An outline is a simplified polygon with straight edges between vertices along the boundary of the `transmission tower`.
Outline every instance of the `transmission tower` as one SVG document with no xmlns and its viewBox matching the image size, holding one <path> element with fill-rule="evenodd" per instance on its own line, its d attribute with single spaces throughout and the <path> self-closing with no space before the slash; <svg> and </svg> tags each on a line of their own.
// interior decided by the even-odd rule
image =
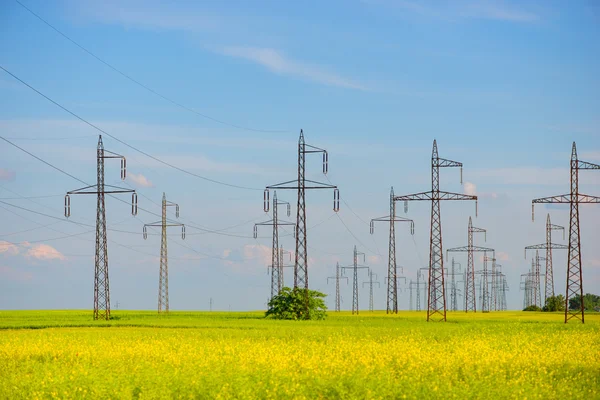
<svg viewBox="0 0 600 400">
<path fill-rule="evenodd" d="M 126 177 L 126 160 L 124 156 L 105 150 L 103 144 L 101 135 L 100 134 L 97 149 L 97 184 L 88 186 L 68 192 L 65 197 L 65 217 L 70 217 L 70 195 L 78 194 L 97 195 L 96 237 L 95 256 L 94 293 L 94 320 L 101 319 L 110 320 L 110 297 L 108 267 L 107 235 L 106 222 L 105 195 L 124 193 L 132 193 L 132 215 L 137 215 L 137 193 L 133 190 L 104 184 L 104 159 L 117 158 L 121 160 L 121 178 L 123 181 Z M 106 188 L 111 188 L 107 192 Z"/>
<path fill-rule="evenodd" d="M 352 314 L 358 314 L 359 310 L 359 305 L 358 298 L 359 300 L 358 279 L 358 269 L 369 269 L 369 267 L 365 265 L 358 264 L 358 258 L 361 254 L 363 257 L 363 262 L 365 262 L 365 253 L 358 252 L 355 244 L 353 255 L 353 265 L 344 267 L 342 269 L 353 269 L 353 297 Z"/>
<path fill-rule="evenodd" d="M 472 224 L 472 218 L 469 216 L 468 231 L 468 245 L 449 249 L 447 249 L 447 258 L 448 256 L 448 252 L 467 252 L 467 268 L 465 272 L 465 291 L 464 295 L 465 299 L 465 312 L 471 311 L 476 312 L 475 274 L 474 261 L 474 252 L 482 252 L 484 253 L 491 252 L 495 254 L 494 249 L 477 246 L 474 245 L 474 233 L 484 233 L 484 240 L 487 241 L 487 234 L 486 229 L 474 227 Z"/>
<path fill-rule="evenodd" d="M 489 278 L 491 275 L 488 269 L 488 262 L 491 261 L 494 265 L 496 260 L 495 257 L 488 257 L 484 252 L 483 263 L 483 269 L 475 272 L 481 275 L 481 286 L 480 293 L 482 301 L 482 312 L 486 313 L 490 312 L 491 302 L 491 298 L 489 288 Z"/>
<path fill-rule="evenodd" d="M 580 319 L 584 324 L 584 311 L 583 284 L 581 255 L 579 217 L 579 204 L 586 203 L 600 203 L 600 197 L 584 195 L 579 192 L 579 170 L 600 170 L 600 165 L 594 164 L 579 160 L 577 156 L 576 144 L 573 141 L 570 167 L 571 177 L 570 181 L 571 190 L 569 194 L 535 199 L 532 202 L 532 221 L 534 218 L 534 207 L 536 203 L 565 203 L 570 204 L 570 217 L 569 240 L 566 293 L 565 300 L 565 324 L 572 318 Z M 569 310 L 569 300 L 572 298 L 580 298 L 580 310 Z"/>
<path fill-rule="evenodd" d="M 462 281 L 457 281 L 456 278 L 457 275 L 464 275 L 461 273 L 456 271 L 455 265 L 458 265 L 458 271 L 462 269 L 461 263 L 455 262 L 454 257 L 452 257 L 450 277 L 451 277 L 450 294 L 450 303 L 452 311 L 458 311 L 458 294 L 461 290 L 457 288 L 457 283 L 460 283 Z"/>
<path fill-rule="evenodd" d="M 501 274 L 501 294 L 500 309 L 501 311 L 505 311 L 507 310 L 507 306 L 506 293 L 509 289 L 506 279 L 506 276 L 503 274 Z"/>
<path fill-rule="evenodd" d="M 432 187 L 431 191 L 395 197 L 395 201 L 405 201 L 405 211 L 407 211 L 408 201 L 431 201 L 431 222 L 430 245 L 429 275 L 428 296 L 428 306 L 427 321 L 436 317 L 440 321 L 446 321 L 446 303 L 444 282 L 443 261 L 443 253 L 441 224 L 440 201 L 447 200 L 473 200 L 478 201 L 476 196 L 440 191 L 439 182 L 439 169 L 447 167 L 461 167 L 461 185 L 462 183 L 462 163 L 445 159 L 439 157 L 436 140 L 433 141 L 432 161 Z"/>
<path fill-rule="evenodd" d="M 546 261 L 545 280 L 544 305 L 547 298 L 555 295 L 554 288 L 552 256 L 552 249 L 569 249 L 567 245 L 552 243 L 552 230 L 562 230 L 563 234 L 563 241 L 565 231 L 563 226 L 555 225 L 551 223 L 550 215 L 548 212 L 546 223 L 546 243 L 535 245 L 525 247 L 525 259 L 527 256 L 527 250 L 546 250 L 546 255 L 545 259 Z"/>
<path fill-rule="evenodd" d="M 336 287 L 335 312 L 339 312 L 341 310 L 341 306 L 340 285 L 339 283 L 341 279 L 345 279 L 347 283 L 348 282 L 348 278 L 340 275 L 340 268 L 339 263 L 340 262 L 336 263 L 336 276 L 334 277 L 328 277 L 327 280 L 328 284 L 330 279 L 335 279 Z"/>
<path fill-rule="evenodd" d="M 374 234 L 374 222 L 389 222 L 389 250 L 387 284 L 387 304 L 386 313 L 398 313 L 398 278 L 402 278 L 397 275 L 396 252 L 395 227 L 395 222 L 411 222 L 411 234 L 414 235 L 414 220 L 403 218 L 396 216 L 396 210 L 394 198 L 394 191 L 392 186 L 390 193 L 390 212 L 388 216 L 372 219 L 370 223 L 370 233 Z"/>
<path fill-rule="evenodd" d="M 293 226 L 296 224 L 289 222 L 278 220 L 278 206 L 284 205 L 287 206 L 287 212 L 288 218 L 291 214 L 291 207 L 289 202 L 278 200 L 276 191 L 273 195 L 272 215 L 272 219 L 254 225 L 254 238 L 258 238 L 258 226 L 272 226 L 272 259 L 269 268 L 271 272 L 271 299 L 281 292 L 283 281 L 282 277 L 283 265 L 279 243 L 279 239 L 278 226 Z M 269 208 L 267 204 L 264 211 L 268 212 Z"/>
<path fill-rule="evenodd" d="M 167 207 L 175 207 L 176 212 L 176 217 L 179 218 L 179 205 L 175 203 L 166 201 L 166 195 L 163 191 L 162 204 L 162 217 L 161 221 L 143 225 L 143 235 L 144 239 L 147 239 L 147 227 L 161 227 L 161 243 L 160 260 L 159 279 L 158 302 L 158 313 L 169 312 L 168 274 L 168 263 L 167 240 L 167 227 L 176 226 L 180 226 L 182 229 L 182 239 L 185 239 L 185 224 L 174 222 L 167 219 Z"/>
<path fill-rule="evenodd" d="M 336 186 L 305 179 L 305 168 L 306 154 L 317 153 L 321 153 L 323 160 L 323 174 L 327 174 L 328 170 L 328 154 L 326 150 L 310 145 L 306 144 L 304 140 L 303 130 L 301 130 L 298 145 L 298 175 L 297 180 L 293 180 L 269 186 L 266 187 L 264 195 L 264 206 L 265 212 L 268 212 L 269 206 L 269 189 L 293 190 L 297 190 L 298 197 L 297 206 L 297 220 L 295 228 L 295 235 L 296 243 L 294 273 L 294 288 L 300 287 L 305 289 L 305 311 L 307 315 L 309 311 L 308 302 L 308 267 L 305 195 L 306 190 L 327 189 L 333 189 L 334 193 L 333 208 L 334 212 L 339 212 L 339 191 Z"/>
<path fill-rule="evenodd" d="M 500 303 L 501 301 L 501 289 L 502 285 L 501 280 L 502 274 L 500 271 L 501 265 L 497 263 L 494 257 L 492 262 L 491 283 L 491 296 L 490 305 L 491 309 L 495 311 L 499 311 L 501 307 Z"/>
<path fill-rule="evenodd" d="M 535 262 L 532 257 L 532 262 L 531 267 L 528 273 L 521 274 L 521 287 L 520 285 L 521 290 L 524 290 L 524 296 L 523 309 L 535 304 L 533 299 L 534 297 L 533 291 L 534 291 Z M 526 280 L 523 283 L 523 278 Z"/>
<path fill-rule="evenodd" d="M 369 311 L 373 312 L 374 310 L 373 288 L 373 285 L 376 284 L 380 287 L 380 283 L 373 279 L 377 279 L 377 274 L 373 273 L 372 270 L 369 270 L 369 281 L 363 282 L 363 288 L 365 284 L 369 284 L 370 290 Z"/>
</svg>

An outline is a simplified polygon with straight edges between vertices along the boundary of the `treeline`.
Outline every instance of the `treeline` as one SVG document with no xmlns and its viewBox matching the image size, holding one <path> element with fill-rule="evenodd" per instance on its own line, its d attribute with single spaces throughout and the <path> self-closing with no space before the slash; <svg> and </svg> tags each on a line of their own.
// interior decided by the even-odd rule
<svg viewBox="0 0 600 400">
<path fill-rule="evenodd" d="M 543 311 L 548 312 L 565 311 L 565 299 L 563 295 L 559 295 L 557 296 L 551 296 L 546 299 L 546 302 L 543 308 L 533 305 L 527 307 L 522 311 Z M 600 311 L 600 296 L 588 293 L 583 296 L 584 302 L 584 307 L 585 311 Z M 581 308 L 581 301 L 579 296 L 569 299 L 569 310 L 576 310 Z"/>
</svg>

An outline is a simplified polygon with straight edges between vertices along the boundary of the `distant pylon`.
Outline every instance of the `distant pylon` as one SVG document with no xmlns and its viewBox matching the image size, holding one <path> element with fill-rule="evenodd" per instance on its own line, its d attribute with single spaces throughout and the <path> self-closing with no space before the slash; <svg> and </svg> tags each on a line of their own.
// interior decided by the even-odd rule
<svg viewBox="0 0 600 400">
<path fill-rule="evenodd" d="M 328 154 L 326 150 L 306 144 L 304 139 L 303 130 L 301 130 L 298 145 L 298 175 L 297 180 L 293 180 L 269 186 L 266 187 L 264 195 L 264 208 L 267 213 L 269 206 L 269 189 L 292 190 L 297 190 L 298 197 L 297 210 L 297 220 L 295 228 L 296 243 L 294 273 L 294 288 L 300 287 L 305 289 L 305 311 L 308 315 L 308 266 L 306 212 L 305 203 L 305 194 L 306 190 L 319 189 L 333 189 L 334 193 L 333 210 L 339 212 L 339 191 L 337 186 L 309 180 L 305 178 L 305 170 L 306 154 L 314 153 L 318 153 L 322 154 L 323 160 L 323 173 L 327 175 L 328 169 Z"/>
<path fill-rule="evenodd" d="M 544 299 L 543 304 L 545 304 L 547 298 L 555 295 L 554 288 L 553 272 L 552 253 L 552 249 L 568 249 L 569 246 L 561 244 L 552 243 L 552 230 L 562 230 L 563 234 L 563 241 L 564 239 L 564 226 L 555 225 L 551 223 L 550 215 L 548 212 L 546 223 L 546 242 L 543 244 L 534 245 L 525 247 L 525 259 L 527 256 L 527 249 L 535 249 L 536 251 L 540 249 L 546 250 L 546 257 L 545 285 Z"/>
<path fill-rule="evenodd" d="M 576 145 L 573 141 L 570 165 L 571 185 L 571 190 L 569 194 L 536 199 L 532 200 L 532 221 L 534 218 L 534 205 L 537 203 L 566 203 L 570 205 L 570 218 L 569 241 L 565 306 L 565 324 L 572 318 L 580 319 L 584 324 L 584 310 L 583 281 L 581 257 L 579 216 L 579 204 L 584 203 L 600 203 L 600 197 L 586 195 L 579 193 L 579 170 L 600 170 L 600 165 L 594 164 L 579 160 L 577 154 Z M 579 298 L 580 308 L 577 310 L 572 310 L 568 307 L 570 298 Z"/>
<path fill-rule="evenodd" d="M 97 149 L 97 184 L 88 186 L 68 192 L 65 197 L 65 217 L 70 217 L 70 195 L 75 194 L 97 194 L 96 234 L 94 286 L 94 320 L 103 319 L 110 320 L 110 297 L 108 267 L 107 232 L 106 225 L 105 194 L 132 193 L 132 215 L 137 215 L 137 196 L 136 191 L 109 185 L 105 185 L 104 178 L 104 159 L 117 158 L 121 160 L 121 178 L 123 181 L 126 177 L 126 160 L 124 156 L 105 150 L 103 144 L 102 137 L 100 134 Z M 105 187 L 113 188 L 107 192 Z"/>
<path fill-rule="evenodd" d="M 175 207 L 176 212 L 176 217 L 179 218 L 179 205 L 175 203 L 166 201 L 166 195 L 163 191 L 162 204 L 162 217 L 161 221 L 143 225 L 143 235 L 144 239 L 147 239 L 147 227 L 161 227 L 161 245 L 160 260 L 159 279 L 158 302 L 158 313 L 169 312 L 168 269 L 167 233 L 167 227 L 174 226 L 180 226 L 182 229 L 182 239 L 185 239 L 185 225 L 180 223 L 174 222 L 167 219 L 167 207 Z"/>
<path fill-rule="evenodd" d="M 294 226 L 294 223 L 279 220 L 278 215 L 278 206 L 286 205 L 288 218 L 291 214 L 290 202 L 278 200 L 276 191 L 273 195 L 272 215 L 272 219 L 254 225 L 254 238 L 258 238 L 258 226 L 272 226 L 272 251 L 271 264 L 269 267 L 271 274 L 271 299 L 280 293 L 283 283 L 282 275 L 283 269 L 283 260 L 281 256 L 282 250 L 279 245 L 279 226 Z M 265 210 L 268 211 L 269 207 L 265 207 Z"/>
<path fill-rule="evenodd" d="M 410 219 L 398 217 L 396 215 L 396 210 L 394 198 L 394 191 L 392 186 L 390 193 L 390 213 L 388 216 L 372 219 L 370 223 L 370 233 L 374 234 L 374 222 L 389 222 L 389 250 L 388 261 L 387 290 L 387 304 L 386 313 L 398 313 L 398 284 L 397 282 L 399 278 L 406 280 L 406 278 L 398 276 L 397 272 L 396 253 L 395 222 L 411 222 L 411 234 L 414 235 L 414 221 Z"/>
<path fill-rule="evenodd" d="M 464 295 L 465 301 L 465 312 L 471 311 L 476 312 L 475 274 L 474 259 L 474 252 L 481 252 L 485 253 L 490 252 L 495 255 L 494 249 L 477 246 L 474 245 L 474 233 L 484 233 L 484 240 L 487 241 L 487 236 L 486 229 L 474 227 L 472 224 L 472 218 L 469 216 L 468 231 L 468 245 L 449 249 L 447 249 L 447 258 L 449 252 L 467 252 L 467 267 L 465 273 L 465 291 Z"/>
<path fill-rule="evenodd" d="M 358 258 L 361 254 L 363 257 L 363 263 L 365 260 L 365 253 L 360 252 L 359 253 L 355 244 L 353 254 L 353 265 L 349 266 L 342 267 L 342 269 L 352 269 L 353 273 L 353 295 L 352 314 L 358 314 L 359 310 L 359 304 L 358 275 L 358 269 L 369 269 L 369 267 L 365 265 L 358 264 Z"/>
<path fill-rule="evenodd" d="M 348 279 L 348 278 L 340 275 L 340 268 L 339 263 L 340 262 L 336 263 L 336 276 L 334 277 L 328 277 L 327 280 L 329 283 L 329 279 L 335 279 L 336 287 L 335 308 L 335 312 L 339 312 L 341 308 L 340 306 L 341 304 L 340 285 L 339 283 L 341 279 L 345 279 L 347 283 Z"/>
<path fill-rule="evenodd" d="M 394 201 L 405 201 L 405 212 L 407 209 L 407 201 L 431 201 L 431 221 L 430 244 L 429 274 L 428 297 L 428 306 L 427 321 L 435 317 L 439 321 L 446 321 L 446 302 L 444 280 L 444 276 L 442 236 L 440 205 L 440 201 L 447 200 L 473 200 L 478 201 L 476 196 L 440 191 L 439 182 L 439 178 L 440 168 L 451 167 L 461 167 L 461 185 L 462 183 L 462 163 L 445 159 L 439 157 L 436 140 L 434 140 L 432 153 L 431 164 L 432 187 L 430 191 L 408 195 L 395 197 Z"/>
<path fill-rule="evenodd" d="M 456 280 L 456 275 L 462 275 L 462 273 L 457 272 L 455 266 L 458 265 L 459 272 L 462 268 L 461 263 L 455 262 L 454 257 L 452 257 L 451 264 L 451 270 L 450 275 L 451 277 L 450 296 L 451 311 L 458 311 L 458 292 L 461 290 L 457 288 L 457 283 L 461 282 Z"/>
<path fill-rule="evenodd" d="M 365 282 L 363 282 L 363 288 L 365 284 L 369 284 L 370 290 L 369 311 L 373 312 L 374 310 L 374 303 L 373 288 L 373 284 L 377 284 L 379 288 L 380 285 L 381 284 L 373 279 L 377 279 L 377 274 L 373 273 L 372 270 L 369 270 L 369 280 Z"/>
</svg>

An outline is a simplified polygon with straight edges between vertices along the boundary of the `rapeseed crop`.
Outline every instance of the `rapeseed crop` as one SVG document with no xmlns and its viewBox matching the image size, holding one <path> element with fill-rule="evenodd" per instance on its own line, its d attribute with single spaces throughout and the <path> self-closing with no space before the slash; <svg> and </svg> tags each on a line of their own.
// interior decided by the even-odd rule
<svg viewBox="0 0 600 400">
<path fill-rule="evenodd" d="M 248 398 L 324 398 L 450 398 L 589 399 L 600 398 L 600 319 L 598 315 L 586 315 L 586 324 L 562 324 L 560 314 L 509 312 L 482 314 L 449 313 L 448 323 L 426 323 L 423 313 L 403 312 L 396 316 L 366 312 L 356 316 L 332 313 L 326 321 L 278 321 L 262 319 L 262 313 L 172 313 L 166 317 L 150 312 L 115 312 L 115 321 L 92 322 L 90 312 L 0 312 L 0 398 L 183 398 Z"/>
</svg>

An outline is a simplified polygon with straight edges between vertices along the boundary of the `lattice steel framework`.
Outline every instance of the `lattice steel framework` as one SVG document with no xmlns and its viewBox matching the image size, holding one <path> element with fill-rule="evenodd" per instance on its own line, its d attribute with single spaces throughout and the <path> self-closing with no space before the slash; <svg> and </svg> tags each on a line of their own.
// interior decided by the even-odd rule
<svg viewBox="0 0 600 400">
<path fill-rule="evenodd" d="M 521 275 L 520 289 L 524 291 L 524 295 L 523 308 L 530 307 L 528 306 L 534 305 L 534 292 L 535 270 L 535 260 L 536 259 L 532 258 L 531 265 L 529 272 Z M 525 281 L 522 279 L 525 278 Z"/>
<path fill-rule="evenodd" d="M 169 279 L 168 264 L 167 227 L 175 226 L 181 227 L 182 231 L 181 234 L 183 239 L 185 239 L 185 225 L 183 224 L 172 221 L 167 218 L 167 207 L 175 207 L 175 213 L 177 218 L 179 218 L 179 205 L 176 203 L 170 202 L 166 200 L 166 195 L 163 191 L 162 204 L 162 217 L 161 221 L 151 223 L 143 225 L 143 235 L 144 239 L 147 239 L 147 227 L 161 227 L 161 244 L 160 259 L 159 278 L 158 301 L 158 313 L 169 313 L 169 302 L 168 279 Z"/>
<path fill-rule="evenodd" d="M 374 222 L 389 222 L 389 248 L 388 263 L 387 288 L 387 300 L 386 313 L 398 313 L 398 279 L 404 279 L 406 282 L 406 278 L 397 274 L 397 261 L 395 230 L 395 222 L 410 222 L 411 234 L 414 235 L 414 221 L 410 219 L 398 217 L 396 215 L 396 208 L 394 198 L 394 191 L 392 186 L 390 193 L 390 212 L 388 216 L 381 217 L 370 220 L 370 233 L 374 234 Z"/>
<path fill-rule="evenodd" d="M 335 279 L 336 288 L 335 307 L 335 311 L 340 313 L 341 307 L 340 283 L 340 280 L 345 279 L 347 283 L 349 279 L 345 276 L 341 276 L 340 271 L 341 273 L 341 269 L 339 263 L 340 262 L 336 263 L 336 276 L 334 277 L 328 277 L 327 280 L 328 284 L 330 279 Z"/>
<path fill-rule="evenodd" d="M 123 181 L 126 177 L 126 160 L 124 156 L 105 150 L 103 145 L 102 136 L 100 134 L 97 147 L 97 184 L 88 186 L 68 192 L 65 197 L 65 217 L 70 217 L 70 195 L 84 194 L 97 196 L 96 236 L 94 280 L 94 320 L 103 319 L 110 320 L 110 296 L 108 266 L 108 256 L 105 201 L 105 195 L 124 193 L 132 193 L 132 215 L 137 215 L 137 193 L 133 190 L 109 185 L 105 185 L 104 178 L 105 173 L 104 168 L 105 159 L 117 158 L 121 160 L 121 178 Z M 111 188 L 111 190 L 106 190 L 106 188 Z"/>
<path fill-rule="evenodd" d="M 268 212 L 269 204 L 269 189 L 292 190 L 297 190 L 298 197 L 297 204 L 297 219 L 295 229 L 296 246 L 295 253 L 294 276 L 294 288 L 299 287 L 305 289 L 305 311 L 308 318 L 308 269 L 307 236 L 306 207 L 305 194 L 307 190 L 326 189 L 333 189 L 334 194 L 333 205 L 334 212 L 339 212 L 339 191 L 337 186 L 318 182 L 306 179 L 305 176 L 306 154 L 317 153 L 322 154 L 323 162 L 323 174 L 327 174 L 328 170 L 328 154 L 326 150 L 305 143 L 303 132 L 301 129 L 298 144 L 298 175 L 297 180 L 293 180 L 269 186 L 266 187 L 264 195 L 264 206 L 265 212 Z"/>
<path fill-rule="evenodd" d="M 365 284 L 369 284 L 370 292 L 369 307 L 369 311 L 373 312 L 374 308 L 373 285 L 377 284 L 379 288 L 381 283 L 373 279 L 377 279 L 377 274 L 373 273 L 372 270 L 369 270 L 369 280 L 365 282 L 363 282 L 363 288 Z"/>
<path fill-rule="evenodd" d="M 456 262 L 452 256 L 450 275 L 451 279 L 450 292 L 450 303 L 452 311 L 458 311 L 458 294 L 461 290 L 457 288 L 457 283 L 461 283 L 461 281 L 457 281 L 456 278 L 457 275 L 462 276 L 463 274 L 461 273 L 462 267 L 460 263 Z M 456 269 L 456 265 L 458 265 L 458 272 Z"/>
<path fill-rule="evenodd" d="M 275 193 L 274 191 L 272 203 L 272 219 L 254 225 L 254 238 L 258 238 L 258 226 L 272 226 L 272 250 L 271 265 L 267 266 L 271 274 L 271 290 L 270 299 L 279 294 L 283 286 L 283 264 L 282 249 L 279 244 L 279 226 L 295 226 L 293 222 L 280 221 L 278 217 L 278 206 L 287 206 L 287 216 L 291 216 L 291 207 L 289 202 L 278 200 L 276 191 Z M 266 207 L 267 212 L 270 207 Z"/>
<path fill-rule="evenodd" d="M 570 217 L 569 240 L 565 303 L 565 324 L 574 317 L 584 323 L 583 279 L 582 272 L 579 217 L 579 204 L 586 203 L 600 203 L 600 197 L 581 194 L 579 191 L 579 170 L 600 170 L 600 165 L 579 160 L 577 154 L 576 145 L 573 141 L 570 165 L 571 185 L 571 190 L 569 194 L 542 198 L 532 200 L 532 221 L 534 218 L 534 208 L 535 204 L 544 203 L 565 203 L 570 205 Z M 569 299 L 578 297 L 580 300 L 580 310 L 569 310 Z"/>
<path fill-rule="evenodd" d="M 461 167 L 461 185 L 462 183 L 462 163 L 445 159 L 439 157 L 436 140 L 434 140 L 433 145 L 431 164 L 432 170 L 432 187 L 431 191 L 395 197 L 394 201 L 405 201 L 405 211 L 407 211 L 407 201 L 431 201 L 431 217 L 430 248 L 428 298 L 428 303 L 427 322 L 431 319 L 436 319 L 439 321 L 446 321 L 446 300 L 444 283 L 442 234 L 441 225 L 440 201 L 449 200 L 473 200 L 478 201 L 476 196 L 440 191 L 439 182 L 439 173 L 440 168 L 452 167 Z"/>
<path fill-rule="evenodd" d="M 567 249 L 570 247 L 562 244 L 552 243 L 552 230 L 562 230 L 563 234 L 563 241 L 564 239 L 564 234 L 565 230 L 563 226 L 555 225 L 551 223 L 550 215 L 548 212 L 546 223 L 546 243 L 535 245 L 525 247 L 525 259 L 527 256 L 527 250 L 546 250 L 546 255 L 545 260 L 546 260 L 544 301 L 544 305 L 547 298 L 555 295 L 554 286 L 553 272 L 552 249 Z"/>
<path fill-rule="evenodd" d="M 358 251 L 355 244 L 353 254 L 353 265 L 349 266 L 342 267 L 342 269 L 352 269 L 353 273 L 353 296 L 352 313 L 354 316 L 355 312 L 358 316 L 359 310 L 359 299 L 358 270 L 361 269 L 369 269 L 369 267 L 358 263 L 358 257 L 362 255 L 363 259 L 363 262 L 365 262 L 365 253 Z"/>
<path fill-rule="evenodd" d="M 506 311 L 507 309 L 507 304 L 506 293 L 509 289 L 505 275 L 501 273 L 501 290 L 500 288 L 501 293 L 500 298 L 501 298 L 500 303 L 500 310 L 502 311 Z"/>
<path fill-rule="evenodd" d="M 465 312 L 471 311 L 475 313 L 477 309 L 476 304 L 475 278 L 474 255 L 475 252 L 481 252 L 485 253 L 489 252 L 493 253 L 495 258 L 495 253 L 494 249 L 474 245 L 474 233 L 484 233 L 484 240 L 487 241 L 487 233 L 486 229 L 475 227 L 472 224 L 472 218 L 469 216 L 468 231 L 468 245 L 449 249 L 447 249 L 447 258 L 448 256 L 448 252 L 467 252 L 467 268 L 465 272 L 465 291 L 464 295 L 465 301 Z"/>
</svg>

